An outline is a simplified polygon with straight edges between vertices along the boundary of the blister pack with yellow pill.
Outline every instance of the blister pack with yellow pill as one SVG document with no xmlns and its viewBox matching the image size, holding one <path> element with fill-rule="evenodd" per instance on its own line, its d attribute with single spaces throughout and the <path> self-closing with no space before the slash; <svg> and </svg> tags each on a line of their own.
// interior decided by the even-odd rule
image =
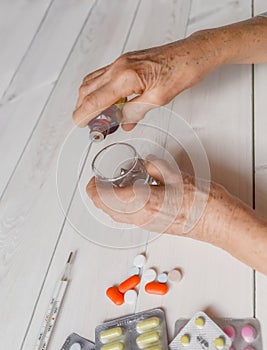
<svg viewBox="0 0 267 350">
<path fill-rule="evenodd" d="M 241 319 L 227 318 L 215 318 L 214 320 L 216 323 L 231 340 L 232 344 L 229 350 L 240 350 L 238 349 L 247 350 L 263 350 L 262 337 L 261 332 L 261 328 L 259 320 L 255 318 L 245 318 Z M 187 319 L 180 319 L 176 321 L 175 328 L 175 334 L 179 333 L 182 328 L 186 325 L 189 320 Z"/>
<path fill-rule="evenodd" d="M 160 309 L 154 309 L 148 311 L 142 312 L 110 321 L 96 327 L 95 339 L 96 341 L 96 350 L 137 350 L 141 349 L 148 350 L 164 350 L 168 349 L 166 324 L 164 312 Z"/>
<path fill-rule="evenodd" d="M 179 330 L 177 335 L 169 345 L 169 350 L 184 350 L 188 349 L 193 350 L 226 350 L 230 349 L 232 343 L 231 338 L 226 335 L 218 325 L 203 312 L 198 312 L 183 326 Z"/>
</svg>

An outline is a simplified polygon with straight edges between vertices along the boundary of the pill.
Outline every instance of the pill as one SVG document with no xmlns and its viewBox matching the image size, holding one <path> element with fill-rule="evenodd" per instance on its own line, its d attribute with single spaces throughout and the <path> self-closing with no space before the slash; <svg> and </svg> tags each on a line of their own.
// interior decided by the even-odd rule
<svg viewBox="0 0 267 350">
<path fill-rule="evenodd" d="M 119 292 L 124 293 L 129 290 L 135 288 L 140 282 L 140 276 L 136 275 L 133 275 L 124 281 L 120 283 L 120 285 L 118 287 Z"/>
<path fill-rule="evenodd" d="M 135 275 L 139 275 L 140 274 L 140 270 L 139 267 L 135 266 L 132 266 L 129 272 L 130 277 L 131 276 Z"/>
<path fill-rule="evenodd" d="M 100 337 L 101 342 L 105 344 L 106 343 L 111 342 L 115 340 L 120 337 L 123 333 L 121 327 L 115 327 L 101 332 L 99 337 Z"/>
<path fill-rule="evenodd" d="M 115 304 L 118 305 L 122 305 L 124 302 L 124 296 L 115 286 L 111 287 L 106 290 L 106 294 L 109 299 Z"/>
<path fill-rule="evenodd" d="M 117 343 L 112 343 L 106 344 L 101 347 L 101 350 L 123 350 L 124 348 L 124 346 L 122 342 L 115 342 Z"/>
<path fill-rule="evenodd" d="M 227 326 L 223 328 L 224 333 L 232 340 L 234 340 L 236 337 L 236 329 L 231 325 L 227 325 Z"/>
<path fill-rule="evenodd" d="M 187 334 L 183 334 L 185 335 L 182 335 L 180 339 L 180 343 L 185 346 L 188 346 L 190 343 L 190 336 Z"/>
<path fill-rule="evenodd" d="M 145 290 L 148 294 L 163 295 L 164 295 L 168 292 L 168 288 L 167 284 L 156 282 L 150 282 L 145 285 Z"/>
<path fill-rule="evenodd" d="M 144 266 L 146 262 L 146 257 L 142 254 L 138 255 L 134 258 L 134 266 L 141 268 L 144 267 Z"/>
<path fill-rule="evenodd" d="M 178 269 L 175 269 L 171 270 L 168 274 L 168 280 L 171 282 L 180 282 L 182 278 L 182 272 Z"/>
<path fill-rule="evenodd" d="M 220 337 L 219 337 L 214 340 L 214 344 L 217 349 L 222 350 L 225 346 L 225 342 L 224 338 Z"/>
<path fill-rule="evenodd" d="M 137 292 L 134 290 L 128 290 L 124 295 L 124 300 L 126 304 L 134 304 L 136 302 L 137 298 Z"/>
<path fill-rule="evenodd" d="M 160 273 L 157 278 L 157 281 L 161 283 L 167 283 L 168 279 L 168 277 L 167 273 Z"/>
<path fill-rule="evenodd" d="M 249 325 L 246 325 L 242 328 L 241 333 L 241 334 L 244 340 L 249 343 L 253 341 L 256 337 L 256 332 L 253 326 Z"/>
<path fill-rule="evenodd" d="M 143 333 L 155 328 L 159 326 L 160 322 L 160 319 L 157 317 L 152 317 L 138 322 L 136 326 L 136 329 L 138 333 Z"/>
<path fill-rule="evenodd" d="M 152 269 L 148 269 L 144 271 L 142 276 L 143 278 L 146 282 L 150 282 L 155 280 L 157 274 L 155 270 L 151 268 Z"/>
<path fill-rule="evenodd" d="M 197 317 L 195 320 L 195 325 L 199 328 L 203 328 L 205 324 L 205 318 L 200 316 L 201 317 Z"/>
<path fill-rule="evenodd" d="M 158 346 L 154 346 L 144 349 L 147 350 L 162 350 L 162 347 L 157 345 Z"/>
<path fill-rule="evenodd" d="M 155 343 L 156 343 L 159 341 L 160 337 L 158 332 L 148 332 L 143 334 L 142 334 L 137 337 L 136 342 L 138 346 L 138 347 L 142 349 L 154 344 Z"/>
<path fill-rule="evenodd" d="M 74 343 L 74 345 L 73 343 L 69 349 L 70 350 L 81 350 L 82 348 L 80 344 L 81 343 Z"/>
</svg>

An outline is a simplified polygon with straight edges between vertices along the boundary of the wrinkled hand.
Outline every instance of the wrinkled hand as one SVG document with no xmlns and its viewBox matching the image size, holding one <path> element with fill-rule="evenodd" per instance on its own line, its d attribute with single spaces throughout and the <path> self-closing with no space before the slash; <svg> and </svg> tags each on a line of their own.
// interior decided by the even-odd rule
<svg viewBox="0 0 267 350">
<path fill-rule="evenodd" d="M 217 63 L 214 54 L 210 53 L 212 46 L 200 37 L 192 35 L 186 39 L 175 42 L 170 44 L 139 51 L 127 53 L 118 58 L 115 62 L 88 75 L 84 79 L 79 91 L 79 95 L 77 105 L 73 117 L 76 123 L 80 126 L 86 126 L 89 122 L 92 119 L 107 107 L 113 104 L 121 98 L 129 96 L 133 94 L 139 95 L 125 104 L 123 110 L 123 119 L 122 121 L 124 130 L 131 130 L 139 120 L 143 118 L 146 112 L 155 107 L 166 104 L 182 91 L 198 82 L 210 71 L 216 67 Z"/>
<path fill-rule="evenodd" d="M 161 183 L 159 186 L 137 185 L 130 186 L 123 188 L 115 188 L 104 184 L 94 178 L 92 178 L 87 186 L 87 193 L 93 201 L 96 206 L 108 214 L 114 221 L 135 225 L 154 232 L 175 234 L 182 235 L 189 218 L 189 214 L 193 204 L 197 189 L 193 177 L 181 173 L 172 169 L 166 161 L 160 160 L 150 156 L 145 162 L 148 174 Z M 205 229 L 205 214 L 195 222 L 188 236 L 201 240 L 207 240 Z M 203 210 L 209 200 L 209 191 L 204 199 L 205 203 L 196 203 L 193 205 L 203 205 Z"/>
</svg>

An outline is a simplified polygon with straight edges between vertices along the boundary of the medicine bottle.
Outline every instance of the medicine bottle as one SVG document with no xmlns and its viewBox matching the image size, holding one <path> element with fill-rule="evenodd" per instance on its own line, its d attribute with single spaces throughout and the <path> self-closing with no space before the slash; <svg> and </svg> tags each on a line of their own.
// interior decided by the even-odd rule
<svg viewBox="0 0 267 350">
<path fill-rule="evenodd" d="M 94 142 L 99 142 L 105 139 L 107 135 L 113 133 L 117 130 L 122 119 L 122 108 L 124 104 L 127 100 L 127 98 L 122 98 L 113 105 L 109 107 L 103 111 L 99 115 L 89 122 L 88 126 L 90 131 L 89 139 Z"/>
</svg>

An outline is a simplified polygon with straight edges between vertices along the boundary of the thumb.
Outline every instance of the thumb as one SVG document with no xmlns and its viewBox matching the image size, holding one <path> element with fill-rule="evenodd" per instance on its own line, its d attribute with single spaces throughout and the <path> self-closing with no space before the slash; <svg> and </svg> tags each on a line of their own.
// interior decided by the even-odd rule
<svg viewBox="0 0 267 350">
<path fill-rule="evenodd" d="M 171 166 L 166 160 L 160 159 L 153 155 L 150 155 L 146 157 L 145 162 L 146 169 L 149 175 L 156 180 L 160 181 L 162 184 L 166 184 L 177 183 L 178 181 L 182 181 L 182 178 L 181 173 L 176 163 L 176 167 Z"/>
<path fill-rule="evenodd" d="M 145 114 L 152 109 L 157 107 L 159 106 L 148 102 L 149 101 L 148 94 L 149 93 L 145 93 L 141 95 L 134 98 L 126 103 L 125 104 L 122 111 L 123 116 L 122 121 L 122 127 L 125 131 L 129 131 L 133 129 L 140 120 L 144 118 Z"/>
</svg>

